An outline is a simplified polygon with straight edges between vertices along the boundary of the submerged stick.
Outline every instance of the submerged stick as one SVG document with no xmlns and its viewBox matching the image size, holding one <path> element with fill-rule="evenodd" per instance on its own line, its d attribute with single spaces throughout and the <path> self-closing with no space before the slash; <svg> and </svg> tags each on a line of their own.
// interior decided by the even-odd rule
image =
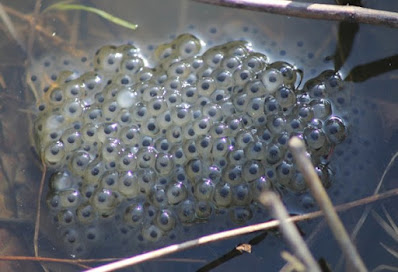
<svg viewBox="0 0 398 272">
<path fill-rule="evenodd" d="M 317 4 L 280 0 L 196 0 L 194 1 L 210 4 L 235 8 L 266 12 L 276 14 L 298 17 L 303 18 L 329 20 L 353 22 L 378 25 L 382 25 L 398 28 L 398 13 L 351 6 L 343 6 L 323 4 Z"/>
<path fill-rule="evenodd" d="M 326 220 L 343 252 L 346 257 L 351 269 L 355 271 L 367 271 L 365 266 L 343 225 L 338 216 L 316 172 L 313 165 L 307 156 L 304 142 L 297 137 L 293 137 L 289 142 L 289 146 L 298 167 L 303 175 L 312 195 L 315 199 L 323 212 Z"/>
<path fill-rule="evenodd" d="M 293 253 L 298 256 L 303 263 L 306 267 L 306 271 L 315 272 L 320 272 L 321 270 L 319 266 L 313 257 L 307 246 L 305 242 L 301 236 L 296 226 L 290 221 L 288 221 L 289 215 L 281 200 L 277 197 L 275 193 L 271 192 L 264 192 L 260 197 L 260 202 L 271 210 L 272 215 L 279 220 L 280 224 L 280 229 L 284 238 L 285 238 L 290 246 Z"/>
</svg>

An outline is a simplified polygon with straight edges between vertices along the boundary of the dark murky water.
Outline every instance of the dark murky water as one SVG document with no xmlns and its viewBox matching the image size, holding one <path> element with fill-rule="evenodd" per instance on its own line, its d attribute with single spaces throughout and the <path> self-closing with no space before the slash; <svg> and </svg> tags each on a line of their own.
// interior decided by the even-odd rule
<svg viewBox="0 0 398 272">
<path fill-rule="evenodd" d="M 144 1 L 137 3 L 120 0 L 110 5 L 105 1 L 82 1 L 86 4 L 94 5 L 139 25 L 137 31 L 129 31 L 104 21 L 93 15 L 80 14 L 73 17 L 73 11 L 68 12 L 68 18 L 80 25 L 76 44 L 90 60 L 96 48 L 104 44 L 120 44 L 131 42 L 141 48 L 144 56 L 150 56 L 157 44 L 169 41 L 179 34 L 187 32 L 195 34 L 211 46 L 231 40 L 242 39 L 251 41 L 255 50 L 265 53 L 271 61 L 284 60 L 295 65 L 304 72 L 304 81 L 317 75 L 324 70 L 333 69 L 337 65 L 343 78 L 347 78 L 347 83 L 352 85 L 353 96 L 344 113 L 351 124 L 349 138 L 335 150 L 331 165 L 335 173 L 334 183 L 329 192 L 335 204 L 359 199 L 372 193 L 388 162 L 398 148 L 395 109 L 398 98 L 396 92 L 397 70 L 386 72 L 353 84 L 348 76 L 355 67 L 397 55 L 398 30 L 377 26 L 360 25 L 355 27 L 338 25 L 340 23 L 289 18 L 273 15 L 215 7 L 183 1 L 169 1 L 161 4 L 157 1 Z M 31 98 L 23 91 L 25 70 L 22 65 L 23 54 L 12 41 L 0 43 L 3 52 L 14 51 L 15 55 L 1 53 L 1 73 L 7 86 L 0 91 L 3 106 L 1 150 L 10 157 L 15 159 L 27 174 L 13 178 L 23 187 L 15 203 L 20 206 L 14 214 L 33 220 L 32 216 L 25 215 L 35 213 L 30 201 L 36 201 L 33 193 L 28 200 L 20 198 L 30 187 L 23 183 L 29 178 L 32 188 L 37 190 L 40 174 L 36 163 L 32 165 L 31 161 L 35 159 L 29 140 L 28 128 L 29 120 L 18 109 L 33 109 Z M 216 270 L 240 271 L 249 265 L 255 270 L 279 270 L 283 262 L 279 253 L 285 246 L 279 237 L 268 235 L 264 240 L 253 248 L 252 254 L 245 254 L 220 265 Z M 397 265 L 397 260 L 390 256 L 379 244 L 380 240 L 394 247 L 394 241 L 385 235 L 380 227 L 371 218 L 358 238 L 358 248 L 370 269 L 382 263 Z M 42 37 L 35 44 L 35 55 L 39 61 L 33 61 L 32 74 L 40 75 L 58 71 L 67 67 L 84 67 L 79 58 L 71 57 L 70 53 L 60 50 Z M 249 241 L 253 235 L 209 245 L 174 255 L 179 258 L 199 259 L 208 262 L 218 258 L 233 248 L 236 244 Z M 309 246 L 316 258 L 324 258 L 334 266 L 337 262 L 341 252 L 324 226 Z M 140 266 L 144 270 L 198 270 L 204 263 L 154 262 Z M 339 44 L 348 45 L 350 38 L 354 39 L 353 48 L 341 67 L 333 57 Z M 53 25 L 52 32 L 67 40 L 69 33 L 60 20 L 55 18 L 41 23 Z M 349 230 L 355 224 L 361 208 L 342 216 Z M 297 211 L 303 211 L 303 202 L 308 204 L 311 200 L 303 196 L 290 201 L 291 206 L 297 205 Z M 308 238 L 319 220 L 299 224 Z M 394 179 L 395 168 L 387 175 L 385 189 L 395 188 Z M 29 13 L 33 10 L 33 4 L 24 2 L 21 11 Z M 351 27 L 353 35 L 348 35 L 341 41 L 338 34 Z M 45 241 L 41 244 L 43 255 L 51 255 L 50 248 Z M 55 68 L 44 65 L 46 58 L 60 65 Z M 370 7 L 380 6 L 380 1 L 363 1 Z M 18 1 L 4 1 L 4 5 L 17 7 Z M 392 199 L 385 203 L 387 207 L 393 208 L 396 201 Z M 397 5 L 388 7 L 376 7 L 398 11 Z M 366 70 L 372 70 L 375 65 L 368 65 Z M 18 155 L 14 155 L 15 150 L 8 147 L 16 147 Z M 30 254 L 15 252 L 15 255 Z M 396 69 L 397 63 L 390 63 Z M 66 66 L 64 60 L 70 61 Z"/>
</svg>

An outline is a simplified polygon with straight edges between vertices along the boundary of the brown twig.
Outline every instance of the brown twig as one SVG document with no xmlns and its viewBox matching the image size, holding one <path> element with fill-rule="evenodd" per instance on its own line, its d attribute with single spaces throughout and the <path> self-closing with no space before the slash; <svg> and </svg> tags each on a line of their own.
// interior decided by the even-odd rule
<svg viewBox="0 0 398 272">
<path fill-rule="evenodd" d="M 39 257 L 38 248 L 38 238 L 40 230 L 40 220 L 41 206 L 41 202 L 42 194 L 44 186 L 45 181 L 46 169 L 46 165 L 43 161 L 42 166 L 42 175 L 39 188 L 39 194 L 37 200 L 37 208 L 35 224 L 34 237 L 33 241 L 34 247 L 34 251 L 35 257 Z M 44 266 L 43 269 L 45 269 Z"/>
<path fill-rule="evenodd" d="M 343 6 L 323 4 L 317 4 L 280 0 L 196 0 L 194 1 L 210 4 L 235 8 L 266 12 L 303 18 L 329 20 L 353 22 L 379 25 L 383 25 L 391 27 L 398 27 L 398 14 L 394 12 L 383 11 L 353 6 Z"/>
<path fill-rule="evenodd" d="M 306 152 L 305 143 L 297 137 L 293 137 L 289 142 L 289 146 L 296 163 L 304 178 L 313 196 L 324 213 L 325 218 L 333 233 L 335 238 L 340 246 L 350 266 L 353 271 L 367 271 L 365 266 L 343 225 L 338 216 L 332 203 L 317 174 L 313 165 L 308 157 Z"/>
</svg>

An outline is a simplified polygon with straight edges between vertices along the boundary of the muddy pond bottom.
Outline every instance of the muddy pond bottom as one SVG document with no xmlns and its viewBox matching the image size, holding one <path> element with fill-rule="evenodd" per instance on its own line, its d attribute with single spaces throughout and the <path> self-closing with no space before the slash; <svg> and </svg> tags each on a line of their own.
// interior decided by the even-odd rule
<svg viewBox="0 0 398 272">
<path fill-rule="evenodd" d="M 95 53 L 92 71 L 81 73 L 72 70 L 58 73 L 55 85 L 44 93 L 35 123 L 35 137 L 38 152 L 52 174 L 46 201 L 51 219 L 57 228 L 57 236 L 71 256 L 86 256 L 99 248 L 147 248 L 147 245 L 162 245 L 188 237 L 189 229 L 199 225 L 206 230 L 206 226 L 237 226 L 256 218 L 264 221 L 268 217 L 258 202 L 259 195 L 266 190 L 275 190 L 283 199 L 297 197 L 307 192 L 306 185 L 287 147 L 288 139 L 295 135 L 305 140 L 309 155 L 326 188 L 334 185 L 334 171 L 328 167 L 335 148 L 346 139 L 350 128 L 343 109 L 352 96 L 350 90 L 336 72 L 328 70 L 301 85 L 302 73 L 289 63 L 281 61 L 271 63 L 266 55 L 253 51 L 248 41 L 233 41 L 212 47 L 201 53 L 203 42 L 191 34 L 182 34 L 169 43 L 159 45 L 154 52 L 155 67 L 150 67 L 134 45 L 104 46 Z M 289 209 L 297 211 L 304 208 L 288 205 Z"/>
</svg>

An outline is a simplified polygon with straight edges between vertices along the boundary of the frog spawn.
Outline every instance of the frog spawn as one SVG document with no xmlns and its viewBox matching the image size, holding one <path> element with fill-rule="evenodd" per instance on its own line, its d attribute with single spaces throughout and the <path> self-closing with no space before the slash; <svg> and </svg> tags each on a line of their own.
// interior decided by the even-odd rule
<svg viewBox="0 0 398 272">
<path fill-rule="evenodd" d="M 306 83 L 301 91 L 297 87 L 300 75 L 291 64 L 283 62 L 270 63 L 265 55 L 251 50 L 249 42 L 235 41 L 210 48 L 200 56 L 201 41 L 189 34 L 183 34 L 170 43 L 160 45 L 153 54 L 158 64 L 155 68 L 147 67 L 137 48 L 131 45 L 106 46 L 97 51 L 94 61 L 94 70 L 77 76 L 58 77 L 59 86 L 49 92 L 36 122 L 35 127 L 38 148 L 45 163 L 56 172 L 51 179 L 47 203 L 65 243 L 73 254 L 83 254 L 114 233 L 122 242 L 145 243 L 174 237 L 181 226 L 212 219 L 217 214 L 227 214 L 230 221 L 240 224 L 249 221 L 257 207 L 257 199 L 261 192 L 271 189 L 296 194 L 304 193 L 307 189 L 287 147 L 288 140 L 293 134 L 304 139 L 310 156 L 326 187 L 330 185 L 332 174 L 327 164 L 334 147 L 345 139 L 347 132 L 345 121 L 335 115 L 336 107 L 334 100 L 343 93 L 344 87 L 338 75 L 329 70 Z"/>
</svg>

